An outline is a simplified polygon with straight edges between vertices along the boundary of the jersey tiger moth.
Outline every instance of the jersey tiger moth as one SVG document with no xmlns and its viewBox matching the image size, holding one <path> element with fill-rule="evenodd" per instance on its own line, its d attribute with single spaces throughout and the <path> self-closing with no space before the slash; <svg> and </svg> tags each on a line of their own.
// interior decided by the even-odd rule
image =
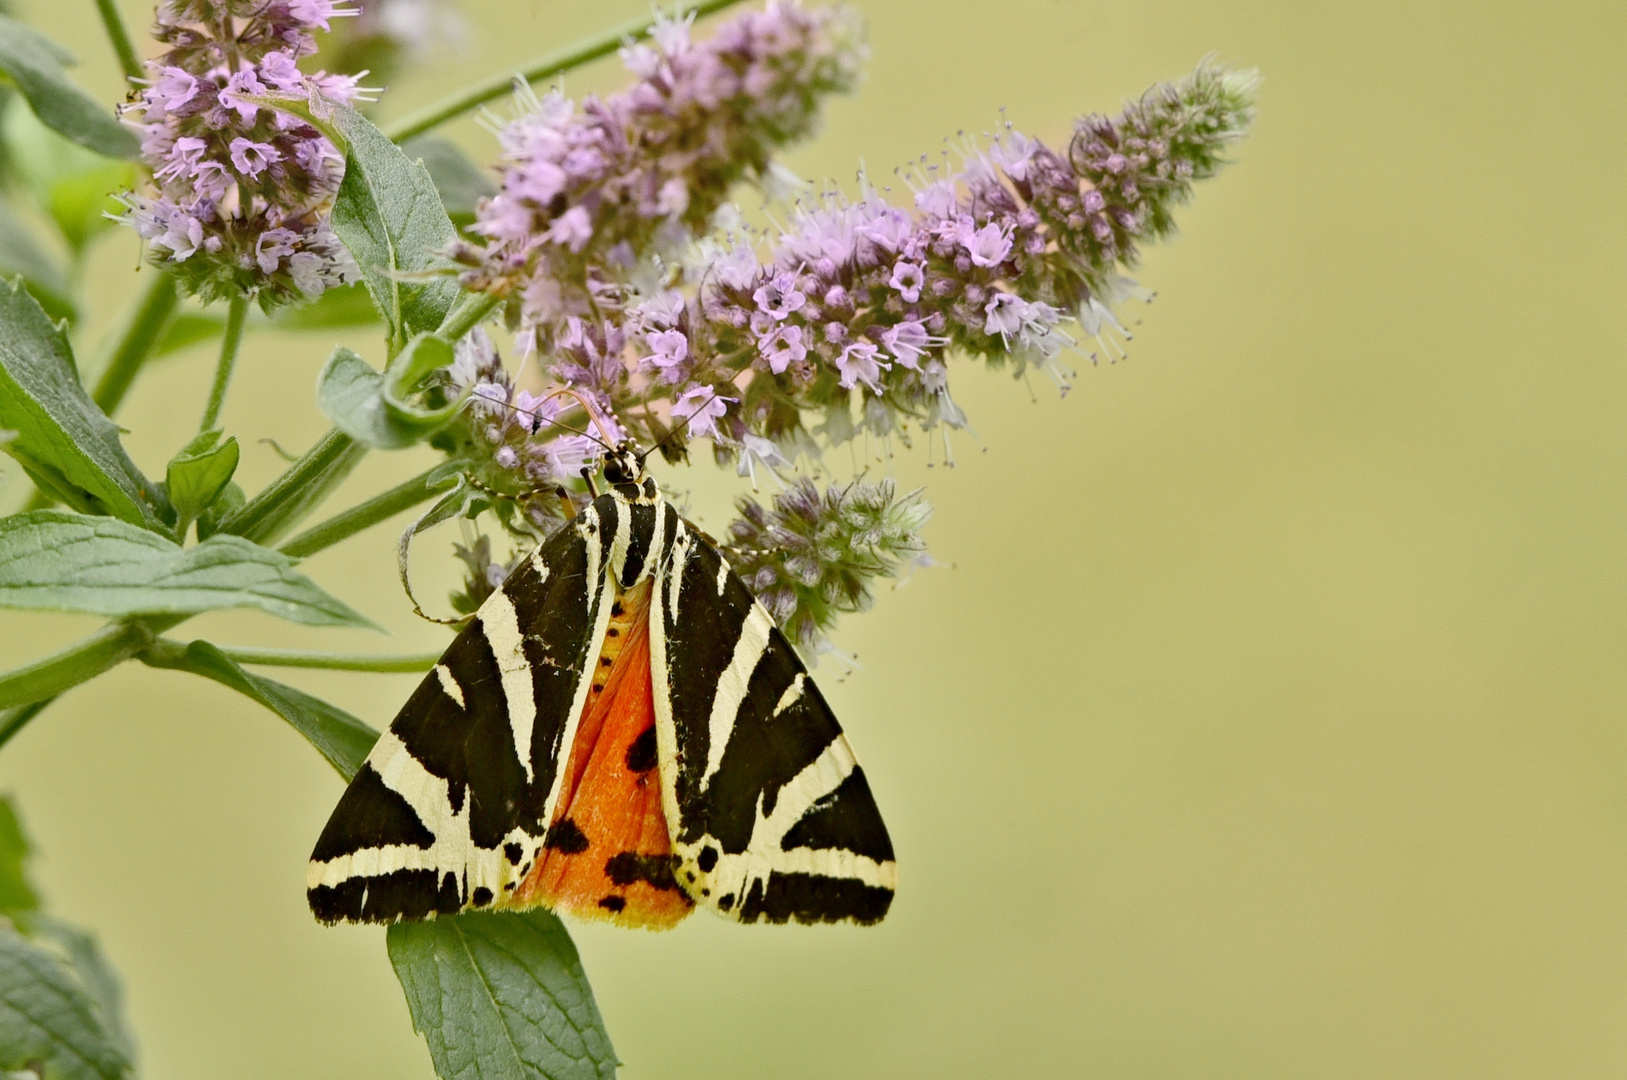
<svg viewBox="0 0 1627 1080">
<path fill-rule="evenodd" d="M 789 643 L 713 543 L 666 501 L 625 443 L 605 458 L 608 490 L 517 567 L 462 630 L 380 738 L 339 802 L 315 847 L 306 875 L 309 906 L 323 922 L 421 919 L 468 910 L 513 910 L 539 906 L 630 926 L 671 927 L 698 903 L 734 921 L 877 923 L 887 912 L 897 881 L 892 846 L 870 790 L 841 728 Z"/>
</svg>

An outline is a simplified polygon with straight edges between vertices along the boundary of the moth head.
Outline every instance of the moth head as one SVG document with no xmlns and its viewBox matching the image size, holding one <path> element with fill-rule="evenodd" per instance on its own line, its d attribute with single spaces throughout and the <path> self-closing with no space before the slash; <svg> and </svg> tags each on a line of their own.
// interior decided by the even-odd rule
<svg viewBox="0 0 1627 1080">
<path fill-rule="evenodd" d="M 633 443 L 624 440 L 608 451 L 603 459 L 603 473 L 607 482 L 612 485 L 636 484 L 643 474 L 643 462 Z"/>
</svg>

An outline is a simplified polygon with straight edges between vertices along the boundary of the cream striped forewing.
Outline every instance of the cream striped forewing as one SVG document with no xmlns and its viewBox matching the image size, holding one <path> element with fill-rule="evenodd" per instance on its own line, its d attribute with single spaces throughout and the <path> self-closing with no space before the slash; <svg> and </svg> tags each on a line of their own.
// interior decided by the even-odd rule
<svg viewBox="0 0 1627 1080">
<path fill-rule="evenodd" d="M 654 590 L 650 630 L 658 757 L 661 767 L 663 805 L 673 836 L 678 881 L 697 902 L 738 921 L 875 923 L 885 916 L 896 888 L 896 866 L 890 840 L 865 778 L 836 719 L 784 635 L 707 538 L 687 522 L 677 524 Z"/>
</svg>

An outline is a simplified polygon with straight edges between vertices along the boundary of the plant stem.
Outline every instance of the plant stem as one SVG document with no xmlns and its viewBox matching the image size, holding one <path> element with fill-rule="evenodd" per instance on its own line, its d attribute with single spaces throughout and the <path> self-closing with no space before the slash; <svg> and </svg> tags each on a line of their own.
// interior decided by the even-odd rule
<svg viewBox="0 0 1627 1080">
<path fill-rule="evenodd" d="M 440 657 L 441 652 L 403 655 L 371 655 L 271 649 L 220 645 L 215 647 L 233 661 L 243 664 L 381 673 L 412 673 L 429 671 Z M 168 639 L 161 639 L 154 645 L 168 650 L 185 648 L 184 644 Z"/>
<path fill-rule="evenodd" d="M 437 330 L 437 334 L 455 343 L 472 330 L 494 310 L 500 302 L 498 297 L 485 293 L 473 293 L 464 295 L 456 307 L 450 312 Z"/>
<path fill-rule="evenodd" d="M 423 502 L 449 486 L 454 477 L 437 478 L 435 474 L 443 467 L 437 466 L 333 517 L 307 530 L 279 547 L 283 553 L 295 558 L 304 558 Z"/>
<path fill-rule="evenodd" d="M 366 454 L 369 447 L 332 428 L 311 449 L 234 514 L 221 523 L 218 532 L 242 536 L 257 543 L 269 544 L 282 536 L 317 507 L 349 474 Z"/>
<path fill-rule="evenodd" d="M 499 74 L 459 91 L 384 128 L 386 135 L 398 143 L 432 129 L 508 92 L 517 78 L 529 83 L 541 81 L 616 51 L 625 39 L 641 37 L 654 25 L 654 18 L 645 18 L 624 24 L 537 59 L 513 74 Z M 702 0 L 696 3 L 680 3 L 674 15 L 680 16 L 688 12 L 703 16 L 730 6 L 739 0 Z"/>
<path fill-rule="evenodd" d="M 53 702 L 56 698 L 50 697 L 31 703 L 14 707 L 0 711 L 0 748 L 4 745 L 31 720 Z"/>
<path fill-rule="evenodd" d="M 240 349 L 250 302 L 248 296 L 240 293 L 231 299 L 214 380 L 199 431 L 207 431 L 217 426 Z"/>
<path fill-rule="evenodd" d="M 116 0 L 96 0 L 96 5 L 121 68 L 128 81 L 141 79 L 145 74 L 141 60 L 116 5 Z"/>
<path fill-rule="evenodd" d="M 137 653 L 154 639 L 154 629 L 139 621 L 115 621 L 59 652 L 0 675 L 0 710 L 30 704 L 53 697 L 108 670 Z"/>
<path fill-rule="evenodd" d="M 102 369 L 92 395 L 97 405 L 110 416 L 118 409 L 140 369 L 151 356 L 162 336 L 177 306 L 178 294 L 173 274 L 149 267 L 150 278 L 146 288 L 136 299 L 107 347 L 108 358 Z"/>
</svg>

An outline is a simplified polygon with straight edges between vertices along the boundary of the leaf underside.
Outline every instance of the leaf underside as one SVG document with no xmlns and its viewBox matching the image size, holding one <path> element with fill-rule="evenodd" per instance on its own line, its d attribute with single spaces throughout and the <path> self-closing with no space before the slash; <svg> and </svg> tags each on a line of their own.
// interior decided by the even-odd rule
<svg viewBox="0 0 1627 1080">
<path fill-rule="evenodd" d="M 44 1063 L 44 1075 L 52 1080 L 121 1080 L 131 1074 L 129 1062 L 101 1021 L 96 1004 L 58 956 L 21 936 L 12 926 L 0 924 L 0 1071 L 17 1071 L 32 1063 Z"/>
<path fill-rule="evenodd" d="M 522 913 L 470 912 L 447 918 L 390 925 L 387 936 L 390 958 L 405 992 L 415 1029 L 426 1037 L 437 1074 L 444 1080 L 597 1080 L 614 1076 L 617 1062 L 574 946 L 557 916 L 540 909 Z"/>
</svg>

